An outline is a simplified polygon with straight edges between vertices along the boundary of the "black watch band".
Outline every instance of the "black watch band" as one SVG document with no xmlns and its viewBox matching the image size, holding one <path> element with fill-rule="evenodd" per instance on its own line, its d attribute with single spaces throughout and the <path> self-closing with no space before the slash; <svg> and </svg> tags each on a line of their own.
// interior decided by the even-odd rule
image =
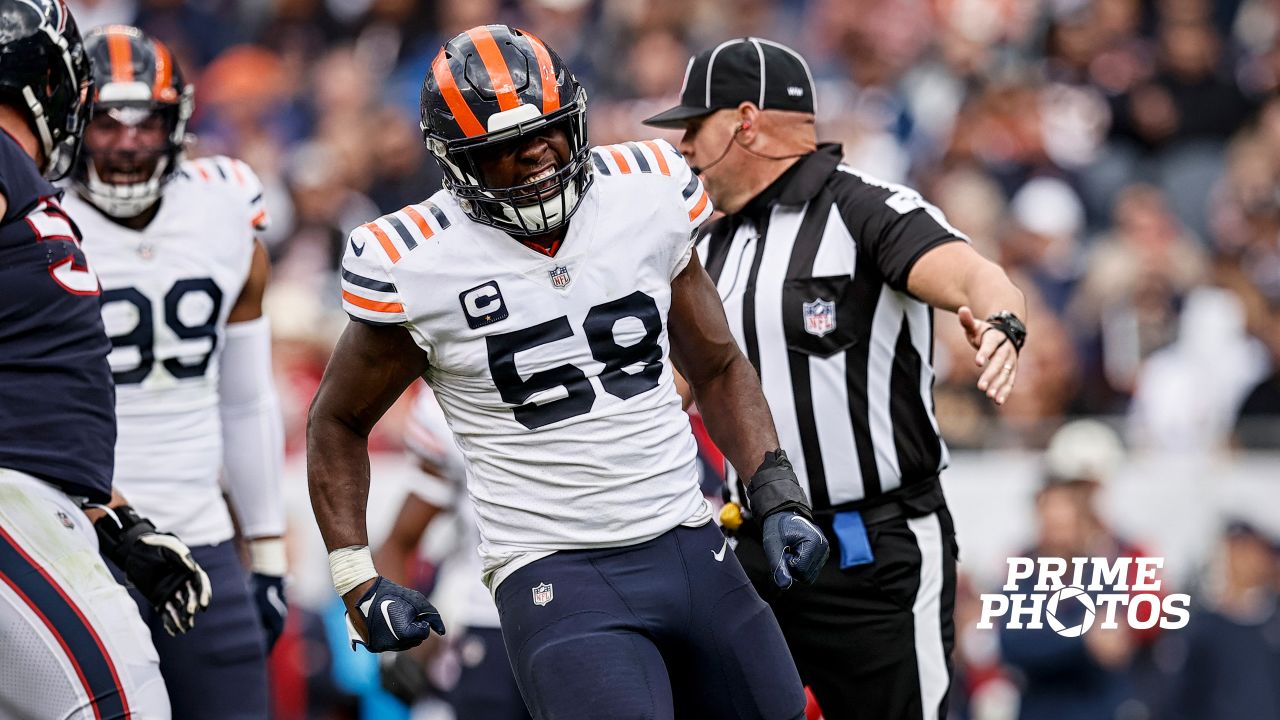
<svg viewBox="0 0 1280 720">
<path fill-rule="evenodd" d="M 1002 311 L 986 318 L 992 329 L 998 330 L 1005 335 L 1012 344 L 1016 352 L 1020 353 L 1025 341 L 1027 333 L 1025 325 L 1016 315 L 1009 311 Z"/>
</svg>

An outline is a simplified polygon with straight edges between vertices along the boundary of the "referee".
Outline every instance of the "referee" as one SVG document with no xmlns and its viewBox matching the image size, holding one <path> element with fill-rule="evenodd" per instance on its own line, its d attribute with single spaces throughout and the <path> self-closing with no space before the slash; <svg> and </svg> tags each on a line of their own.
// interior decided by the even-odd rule
<svg viewBox="0 0 1280 720">
<path fill-rule="evenodd" d="M 736 552 L 760 594 L 773 605 L 800 671 L 829 720 L 862 719 L 888 720 L 945 718 L 950 681 L 957 545 L 938 476 L 949 460 L 933 414 L 932 306 L 956 312 L 983 370 L 977 386 L 1000 405 L 1012 390 L 1025 330 L 1023 296 L 998 266 L 982 258 L 940 212 L 912 189 L 876 180 L 844 164 L 839 144 L 816 144 L 813 81 L 803 57 L 781 44 L 751 37 L 725 42 L 692 58 L 687 68 L 678 106 L 646 120 L 647 125 L 685 130 L 679 147 L 725 217 L 705 226 L 697 250 L 721 297 L 734 335 L 759 374 L 785 450 L 807 490 L 818 523 L 838 551 L 833 551 L 816 584 L 779 592 L 765 563 L 759 524 L 748 515 L 737 531 Z M 729 530 L 739 523 L 734 511 L 744 494 L 739 479 L 728 481 L 735 500 L 723 517 Z"/>
</svg>

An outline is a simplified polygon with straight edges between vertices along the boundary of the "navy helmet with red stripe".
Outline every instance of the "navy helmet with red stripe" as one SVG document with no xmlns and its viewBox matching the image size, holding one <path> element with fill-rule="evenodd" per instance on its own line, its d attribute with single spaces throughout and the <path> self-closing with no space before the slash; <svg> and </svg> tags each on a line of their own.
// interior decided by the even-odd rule
<svg viewBox="0 0 1280 720">
<path fill-rule="evenodd" d="M 85 36 L 85 48 L 89 58 L 96 88 L 92 127 L 107 125 L 123 130 L 155 122 L 164 128 L 159 144 L 147 147 L 135 145 L 96 146 L 92 140 L 88 141 L 73 174 L 78 190 L 95 205 L 110 216 L 124 218 L 136 216 L 150 207 L 159 199 L 163 185 L 176 172 L 187 143 L 187 123 L 194 109 L 194 88 L 187 83 L 171 52 L 165 44 L 132 26 L 112 25 L 93 29 Z M 120 174 L 120 168 L 141 168 L 141 172 Z"/>
<path fill-rule="evenodd" d="M 517 236 L 537 236 L 562 227 L 576 210 L 592 179 L 586 123 L 586 92 L 562 60 L 551 48 L 529 32 L 503 25 L 485 25 L 467 30 L 446 43 L 431 65 L 421 93 L 421 127 L 425 143 L 444 173 L 444 182 L 471 218 Z M 548 178 L 510 187 L 488 187 L 477 160 L 493 147 L 539 131 L 557 123 L 563 124 L 570 147 L 569 162 Z"/>
<path fill-rule="evenodd" d="M 70 169 L 79 151 L 81 136 L 91 109 L 92 80 L 81 37 L 74 19 L 63 0 L 0 0 L 0 102 L 25 111 L 40 144 L 43 176 L 51 180 L 62 179 Z"/>
</svg>

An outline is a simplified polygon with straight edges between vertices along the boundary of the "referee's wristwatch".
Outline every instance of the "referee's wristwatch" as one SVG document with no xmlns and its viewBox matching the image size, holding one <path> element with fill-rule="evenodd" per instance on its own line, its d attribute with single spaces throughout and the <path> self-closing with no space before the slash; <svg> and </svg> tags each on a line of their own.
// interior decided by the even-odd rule
<svg viewBox="0 0 1280 720">
<path fill-rule="evenodd" d="M 986 322 L 994 329 L 1004 334 L 1014 347 L 1015 352 L 1019 353 L 1025 342 L 1027 332 L 1025 324 L 1012 312 L 1006 310 L 994 314 L 986 318 Z"/>
</svg>

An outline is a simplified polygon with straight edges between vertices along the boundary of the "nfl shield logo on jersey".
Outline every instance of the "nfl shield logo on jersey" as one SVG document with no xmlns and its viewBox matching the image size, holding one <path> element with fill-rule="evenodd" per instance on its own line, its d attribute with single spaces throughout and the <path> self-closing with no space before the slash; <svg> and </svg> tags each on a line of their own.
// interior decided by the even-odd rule
<svg viewBox="0 0 1280 720">
<path fill-rule="evenodd" d="M 568 271 L 565 266 L 557 266 L 548 272 L 553 286 L 558 289 L 564 288 L 569 284 L 571 279 Z"/>
<path fill-rule="evenodd" d="M 553 588 L 552 584 L 546 583 L 542 583 L 532 588 L 533 600 L 534 604 L 538 606 L 545 606 L 553 600 Z"/>
<path fill-rule="evenodd" d="M 807 333 L 821 338 L 835 330 L 836 323 L 834 303 L 827 300 L 817 299 L 811 302 L 804 302 L 803 309 L 804 326 Z"/>
</svg>

